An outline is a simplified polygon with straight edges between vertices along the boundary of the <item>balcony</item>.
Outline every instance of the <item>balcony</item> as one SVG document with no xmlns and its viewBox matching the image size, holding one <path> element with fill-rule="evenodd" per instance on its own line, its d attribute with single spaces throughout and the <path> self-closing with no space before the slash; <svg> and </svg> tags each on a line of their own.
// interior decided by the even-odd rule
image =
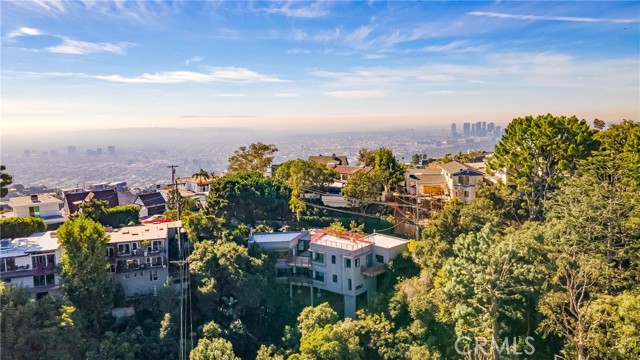
<svg viewBox="0 0 640 360">
<path fill-rule="evenodd" d="M 287 259 L 287 264 L 288 266 L 292 266 L 304 268 L 311 268 L 311 262 L 309 257 L 303 256 L 292 256 L 288 258 Z"/>
<path fill-rule="evenodd" d="M 163 268 L 167 266 L 167 261 L 166 257 L 162 257 L 162 262 L 155 262 L 147 263 L 145 262 L 133 264 L 117 264 L 116 269 L 116 273 L 128 272 L 141 270 L 159 268 Z"/>
<path fill-rule="evenodd" d="M 148 250 L 144 251 L 141 249 L 136 249 L 138 250 L 133 250 L 129 252 L 118 252 L 109 257 L 112 258 L 112 259 L 116 257 L 120 258 L 133 257 L 141 257 L 162 254 L 164 255 L 167 251 L 164 249 Z"/>
<path fill-rule="evenodd" d="M 19 266 L 14 266 L 8 267 L 6 271 L 0 272 L 0 279 L 10 279 L 20 277 L 24 277 L 40 275 L 45 275 L 55 273 L 56 269 L 55 264 L 49 264 L 45 266 L 43 265 L 36 267 L 38 268 L 33 268 L 29 265 Z"/>
<path fill-rule="evenodd" d="M 306 276 L 288 276 L 286 277 L 278 277 L 277 276 L 276 281 L 283 284 L 300 285 L 308 285 L 312 284 L 312 280 L 310 277 Z"/>
<path fill-rule="evenodd" d="M 361 267 L 361 274 L 368 277 L 375 277 L 382 274 L 386 272 L 387 268 L 387 264 L 381 264 L 379 265 L 367 267 Z"/>
</svg>

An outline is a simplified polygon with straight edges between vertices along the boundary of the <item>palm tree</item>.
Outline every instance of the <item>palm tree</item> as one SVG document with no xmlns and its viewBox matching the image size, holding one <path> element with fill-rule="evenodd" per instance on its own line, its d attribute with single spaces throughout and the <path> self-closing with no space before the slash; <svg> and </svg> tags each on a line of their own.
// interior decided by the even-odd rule
<svg viewBox="0 0 640 360">
<path fill-rule="evenodd" d="M 211 179 L 213 174 L 209 174 L 206 170 L 202 169 L 200 169 L 200 171 L 196 173 L 193 174 L 192 177 L 195 181 L 199 183 L 204 182 L 210 179 Z"/>
</svg>

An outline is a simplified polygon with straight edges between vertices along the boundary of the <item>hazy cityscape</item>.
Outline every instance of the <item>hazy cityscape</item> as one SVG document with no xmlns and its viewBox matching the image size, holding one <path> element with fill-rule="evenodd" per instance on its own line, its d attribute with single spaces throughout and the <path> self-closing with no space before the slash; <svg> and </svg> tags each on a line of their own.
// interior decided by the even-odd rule
<svg viewBox="0 0 640 360">
<path fill-rule="evenodd" d="M 275 155 L 274 162 L 278 163 L 297 158 L 305 159 L 312 155 L 345 154 L 351 163 L 355 163 L 359 149 L 385 147 L 392 150 L 399 160 L 409 162 L 413 154 L 426 154 L 431 157 L 440 157 L 446 154 L 480 150 L 491 151 L 501 135 L 503 126 L 484 121 L 472 123 L 453 123 L 448 127 L 437 127 L 418 129 L 404 129 L 396 131 L 327 132 L 311 135 L 307 134 L 279 136 L 275 134 L 260 134 L 226 130 L 222 131 L 202 129 L 180 129 L 178 137 L 173 129 L 140 129 L 133 131 L 145 136 L 138 141 L 127 141 L 127 135 L 130 131 L 122 130 L 120 135 L 113 129 L 112 139 L 98 139 L 92 146 L 69 143 L 64 147 L 62 140 L 52 141 L 45 146 L 36 142 L 28 148 L 20 148 L 24 143 L 8 149 L 3 147 L 3 162 L 14 175 L 14 183 L 29 187 L 46 187 L 52 189 L 70 187 L 86 187 L 91 184 L 107 181 L 126 181 L 129 187 L 143 189 L 156 184 L 166 184 L 171 180 L 167 165 L 179 165 L 178 173 L 186 177 L 202 169 L 220 174 L 227 170 L 228 159 L 239 146 L 253 142 L 273 143 L 280 149 Z M 70 134 L 67 138 L 79 138 L 86 144 L 86 139 Z M 228 138 L 227 133 L 233 133 L 233 139 Z"/>
</svg>

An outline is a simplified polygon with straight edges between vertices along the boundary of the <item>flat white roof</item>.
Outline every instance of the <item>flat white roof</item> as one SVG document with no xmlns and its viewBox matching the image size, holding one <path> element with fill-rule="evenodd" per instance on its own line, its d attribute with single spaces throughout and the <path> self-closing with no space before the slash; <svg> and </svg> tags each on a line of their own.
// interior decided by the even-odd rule
<svg viewBox="0 0 640 360">
<path fill-rule="evenodd" d="M 40 204 L 61 204 L 63 201 L 55 197 L 54 194 L 38 194 L 36 198 L 39 200 L 34 202 L 31 198 L 31 196 L 27 196 L 13 197 L 9 199 L 8 203 L 11 207 L 20 206 L 37 206 Z"/>
<path fill-rule="evenodd" d="M 39 233 L 35 233 L 28 237 L 18 238 L 11 241 L 11 246 L 0 250 L 0 258 L 5 258 L 26 256 L 30 253 L 39 252 L 49 252 L 56 251 L 59 247 L 57 239 L 55 235 L 55 231 L 48 231 L 50 232 Z"/>
<path fill-rule="evenodd" d="M 117 229 L 107 233 L 110 237 L 109 243 L 116 243 L 147 240 L 160 239 L 166 239 L 168 236 L 168 226 L 166 222 L 161 224 L 148 224 L 125 227 Z"/>
<path fill-rule="evenodd" d="M 326 233 L 312 241 L 312 244 L 315 244 L 335 248 L 349 250 L 351 251 L 360 249 L 371 245 L 371 243 L 365 241 L 359 240 L 354 239 L 354 240 L 342 238 L 331 234 Z"/>
<path fill-rule="evenodd" d="M 389 249 L 400 246 L 405 246 L 410 241 L 403 239 L 383 234 L 375 233 L 377 234 L 371 234 L 365 237 L 365 239 L 369 240 L 374 242 L 376 246 Z"/>
<path fill-rule="evenodd" d="M 250 238 L 250 242 L 261 243 L 287 242 L 289 242 L 307 233 L 303 232 L 275 232 L 273 233 L 253 233 Z"/>
</svg>

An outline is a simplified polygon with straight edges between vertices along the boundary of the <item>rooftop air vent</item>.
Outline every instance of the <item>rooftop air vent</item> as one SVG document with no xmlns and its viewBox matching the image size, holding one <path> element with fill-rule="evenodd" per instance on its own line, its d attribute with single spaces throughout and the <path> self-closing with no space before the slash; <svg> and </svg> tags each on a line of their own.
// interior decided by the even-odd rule
<svg viewBox="0 0 640 360">
<path fill-rule="evenodd" d="M 0 240 L 0 249 L 4 250 L 12 247 L 11 239 L 4 239 Z"/>
<path fill-rule="evenodd" d="M 35 195 L 30 195 L 31 201 L 34 202 L 39 202 L 38 196 L 37 194 Z"/>
</svg>

